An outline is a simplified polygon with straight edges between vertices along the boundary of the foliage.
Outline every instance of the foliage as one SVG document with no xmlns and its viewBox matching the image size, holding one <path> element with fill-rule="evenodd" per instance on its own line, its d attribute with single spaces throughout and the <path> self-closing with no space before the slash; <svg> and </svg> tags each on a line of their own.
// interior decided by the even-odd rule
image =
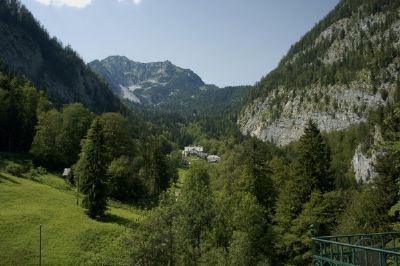
<svg viewBox="0 0 400 266">
<path fill-rule="evenodd" d="M 329 173 L 330 163 L 330 149 L 315 123 L 311 119 L 307 124 L 303 135 L 300 139 L 299 150 L 299 154 L 300 170 L 306 180 L 307 185 L 309 186 L 311 190 L 316 189 L 320 190 L 324 192 L 332 189 L 333 181 Z"/>
<path fill-rule="evenodd" d="M 23 176 L 21 175 L 26 172 L 26 168 L 22 165 L 17 163 L 11 162 L 10 163 L 9 162 L 5 168 L 5 171 L 10 174 L 15 176 L 19 177 Z"/>
<path fill-rule="evenodd" d="M 62 116 L 57 110 L 53 109 L 49 111 L 39 114 L 38 118 L 38 122 L 36 126 L 36 134 L 33 140 L 32 144 L 31 153 L 36 159 L 38 163 L 52 168 L 56 168 L 60 166 L 61 156 L 59 147 L 57 141 L 58 136 L 62 134 Z"/>
<path fill-rule="evenodd" d="M 60 112 L 55 109 L 52 109 L 47 112 L 39 112 L 38 117 L 38 122 L 36 126 L 36 133 L 32 143 L 31 152 L 34 157 L 36 162 L 47 167 L 55 169 L 65 167 L 69 167 L 77 161 L 80 150 L 80 141 L 84 138 L 92 120 L 92 116 L 86 108 L 84 108 L 82 104 L 76 103 L 75 104 L 65 105 Z"/>
<path fill-rule="evenodd" d="M 145 194 L 145 187 L 143 183 L 143 180 L 139 178 L 138 173 L 138 168 L 137 161 L 131 160 L 127 156 L 123 156 L 112 161 L 109 165 L 107 171 L 109 196 L 117 200 L 126 201 L 143 197 Z"/>
<path fill-rule="evenodd" d="M 155 138 L 144 144 L 144 166 L 141 173 L 142 178 L 146 180 L 148 189 L 150 195 L 157 195 L 166 190 L 169 186 L 171 182 L 175 182 L 177 179 L 177 175 L 176 164 L 167 155 L 163 153 L 164 148 L 163 147 L 163 136 Z"/>
<path fill-rule="evenodd" d="M 275 158 L 269 162 L 272 172 L 272 179 L 278 194 L 275 207 L 275 213 L 273 217 L 274 226 L 273 224 L 274 231 L 278 239 L 275 244 L 277 257 L 285 264 L 294 265 L 306 265 L 311 263 L 311 253 L 310 249 L 311 245 L 309 226 L 314 225 L 318 235 L 328 235 L 336 230 L 338 221 L 347 205 L 348 194 L 338 191 L 334 191 L 334 185 L 330 171 L 330 148 L 314 123 L 309 121 L 304 134 L 300 139 L 296 146 L 292 146 L 288 151 L 298 153 L 294 156 L 288 156 L 293 161 L 283 158 Z"/>
<path fill-rule="evenodd" d="M 105 139 L 102 126 L 97 118 L 92 123 L 87 136 L 83 144 L 82 150 L 75 172 L 79 180 L 81 191 L 85 194 L 82 204 L 87 210 L 88 217 L 94 218 L 101 217 L 104 213 L 106 209 L 107 199 L 106 174 L 106 154 Z"/>
<path fill-rule="evenodd" d="M 34 87 L 30 83 L 26 81 L 7 74 L 0 70 L 0 150 L 9 152 L 16 151 L 20 152 L 27 151 L 30 147 L 34 135 L 37 119 L 36 114 L 38 110 L 47 110 L 47 106 L 48 102 L 42 93 L 37 92 Z"/>
<path fill-rule="evenodd" d="M 104 138 L 105 138 L 106 156 L 108 163 L 114 159 L 124 155 L 127 156 L 133 156 L 135 153 L 135 149 L 132 137 L 129 132 L 129 128 L 128 121 L 119 113 L 104 113 L 98 117 L 100 125 L 103 129 Z"/>
<path fill-rule="evenodd" d="M 364 185 L 361 190 L 355 193 L 342 217 L 337 230 L 342 233 L 357 232 L 372 232 L 390 230 L 391 225 L 397 217 L 396 210 L 396 206 L 399 201 L 399 194 L 398 179 L 400 174 L 399 141 L 399 134 L 400 130 L 398 126 L 400 106 L 396 105 L 385 108 L 384 115 L 385 119 L 382 124 L 383 140 L 378 158 L 374 165 L 375 171 L 379 174 L 374 179 L 372 183 Z"/>
<path fill-rule="evenodd" d="M 85 108 L 82 104 L 78 103 L 73 104 L 65 105 L 60 112 L 62 116 L 62 124 L 60 134 L 56 138 L 57 146 L 60 150 L 60 154 L 61 160 L 64 166 L 70 166 L 75 163 L 78 159 L 81 141 L 85 136 L 90 126 L 93 117 L 89 110 Z"/>
</svg>

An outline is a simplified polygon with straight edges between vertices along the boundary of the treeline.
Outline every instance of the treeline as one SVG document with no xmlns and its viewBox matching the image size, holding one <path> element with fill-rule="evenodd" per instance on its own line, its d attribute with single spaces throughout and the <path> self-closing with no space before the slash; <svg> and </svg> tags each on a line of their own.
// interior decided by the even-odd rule
<svg viewBox="0 0 400 266">
<path fill-rule="evenodd" d="M 0 71 L 0 151 L 16 152 L 29 150 L 35 133 L 35 126 L 37 122 L 37 115 L 42 112 L 50 109 L 52 105 L 44 95 L 43 93 L 37 91 L 30 82 L 9 75 Z"/>
<path fill-rule="evenodd" d="M 122 201 L 131 202 L 156 196 L 167 188 L 177 177 L 176 167 L 180 164 L 180 152 L 174 144 L 160 134 L 155 136 L 146 128 L 138 129 L 142 124 L 137 122 L 136 115 L 125 117 L 118 113 L 104 113 L 100 115 L 91 112 L 80 103 L 64 105 L 61 109 L 57 109 L 42 93 L 37 91 L 30 83 L 22 79 L 19 79 L 0 71 L 0 151 L 7 152 L 30 152 L 35 166 L 42 166 L 50 170 L 60 171 L 64 168 L 72 168 L 72 173 L 67 179 L 73 186 L 80 182 L 84 183 L 89 175 L 85 174 L 84 161 L 87 159 L 91 133 L 94 131 L 101 136 L 101 143 L 100 148 L 101 158 L 88 168 L 99 166 L 105 170 L 95 177 L 100 179 L 105 188 L 105 198 L 109 197 Z M 138 135 L 139 130 L 144 131 Z"/>
</svg>

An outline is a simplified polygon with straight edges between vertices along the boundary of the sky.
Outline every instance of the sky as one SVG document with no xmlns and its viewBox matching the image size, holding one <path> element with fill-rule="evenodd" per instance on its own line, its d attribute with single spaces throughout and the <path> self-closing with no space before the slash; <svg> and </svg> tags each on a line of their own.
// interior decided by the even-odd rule
<svg viewBox="0 0 400 266">
<path fill-rule="evenodd" d="M 87 62 L 97 59 L 101 60 L 112 55 L 122 55 L 138 62 L 150 62 L 170 60 L 174 64 L 184 68 L 190 68 L 202 78 L 204 82 L 220 86 L 251 85 L 258 81 L 270 71 L 274 69 L 291 46 L 296 42 L 334 7 L 340 0 L 21 0 L 52 36 L 56 36 L 64 45 L 70 45 Z"/>
</svg>

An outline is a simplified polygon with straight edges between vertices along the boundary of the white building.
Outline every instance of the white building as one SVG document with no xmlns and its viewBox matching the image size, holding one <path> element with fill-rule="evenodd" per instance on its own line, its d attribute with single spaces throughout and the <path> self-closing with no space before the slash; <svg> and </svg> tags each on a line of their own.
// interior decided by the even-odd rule
<svg viewBox="0 0 400 266">
<path fill-rule="evenodd" d="M 186 146 L 188 147 L 184 147 L 184 155 L 187 156 L 199 156 L 197 155 L 203 153 L 203 149 L 204 150 L 202 146 Z"/>
<path fill-rule="evenodd" d="M 219 156 L 215 155 L 210 155 L 208 156 L 207 157 L 207 162 L 210 163 L 215 163 L 219 162 L 221 158 Z"/>
</svg>

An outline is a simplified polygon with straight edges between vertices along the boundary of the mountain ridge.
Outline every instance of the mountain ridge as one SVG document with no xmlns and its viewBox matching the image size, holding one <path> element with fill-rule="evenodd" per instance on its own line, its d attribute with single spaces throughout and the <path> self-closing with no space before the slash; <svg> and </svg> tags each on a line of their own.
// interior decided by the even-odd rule
<svg viewBox="0 0 400 266">
<path fill-rule="evenodd" d="M 243 134 L 274 142 L 279 145 L 285 145 L 300 138 L 309 119 L 313 119 L 323 131 L 327 132 L 345 129 L 354 124 L 365 122 L 370 111 L 399 99 L 400 83 L 397 73 L 400 68 L 400 55 L 399 51 L 400 39 L 400 5 L 399 1 L 377 0 L 343 0 L 322 20 L 294 45 L 282 59 L 277 68 L 272 71 L 258 82 L 248 97 L 238 120 L 238 124 Z"/>
<path fill-rule="evenodd" d="M 206 85 L 199 76 L 189 69 L 184 69 L 173 64 L 168 60 L 161 62 L 142 63 L 131 60 L 124 56 L 114 55 L 101 60 L 95 60 L 87 64 L 90 68 L 109 83 L 115 94 L 124 99 L 139 103 L 155 105 L 168 102 L 168 98 L 175 96 L 189 97 L 205 87 Z"/>
<path fill-rule="evenodd" d="M 69 103 L 76 102 L 80 102 L 95 112 L 116 111 L 122 111 L 125 109 L 118 98 L 114 96 L 107 84 L 100 80 L 96 74 L 90 70 L 76 52 L 69 46 L 64 46 L 56 37 L 50 37 L 49 33 L 43 27 L 33 16 L 31 12 L 19 1 L 14 1 L 9 0 L 0 2 L 0 60 L 5 67 L 7 71 L 23 77 L 31 81 L 39 90 L 44 90 L 47 96 L 58 106 Z"/>
</svg>

